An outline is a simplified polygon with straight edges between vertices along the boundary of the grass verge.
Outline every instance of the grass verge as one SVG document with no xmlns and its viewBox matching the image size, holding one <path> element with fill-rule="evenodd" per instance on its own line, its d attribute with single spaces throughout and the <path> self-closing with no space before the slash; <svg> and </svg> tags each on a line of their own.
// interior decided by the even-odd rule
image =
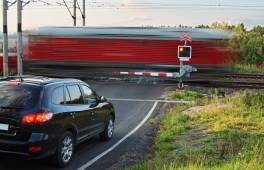
<svg viewBox="0 0 264 170">
<path fill-rule="evenodd" d="M 126 168 L 133 170 L 175 170 L 179 169 L 188 170 L 213 169 L 211 170 L 256 169 L 264 169 L 264 94 L 259 94 L 252 92 L 235 93 L 234 96 L 222 99 L 215 97 L 210 100 L 207 105 L 198 108 L 198 110 L 186 109 L 191 106 L 179 105 L 174 108 L 164 116 L 160 123 L 160 129 L 156 138 L 155 145 L 156 154 L 154 158 L 149 160 L 143 161 L 133 166 Z"/>
<path fill-rule="evenodd" d="M 169 94 L 170 95 L 166 98 L 169 100 L 193 100 L 202 99 L 200 98 L 204 97 L 204 95 L 200 93 L 193 91 L 189 91 L 177 90 L 173 92 Z"/>
</svg>

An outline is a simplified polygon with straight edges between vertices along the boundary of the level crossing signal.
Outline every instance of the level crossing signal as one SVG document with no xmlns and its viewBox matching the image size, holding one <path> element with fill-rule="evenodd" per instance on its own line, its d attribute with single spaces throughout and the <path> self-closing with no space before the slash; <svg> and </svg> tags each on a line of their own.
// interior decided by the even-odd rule
<svg viewBox="0 0 264 170">
<path fill-rule="evenodd" d="M 192 53 L 192 48 L 191 46 L 187 46 L 183 45 L 185 46 L 178 46 L 178 57 L 180 61 L 189 61 L 191 59 Z"/>
</svg>

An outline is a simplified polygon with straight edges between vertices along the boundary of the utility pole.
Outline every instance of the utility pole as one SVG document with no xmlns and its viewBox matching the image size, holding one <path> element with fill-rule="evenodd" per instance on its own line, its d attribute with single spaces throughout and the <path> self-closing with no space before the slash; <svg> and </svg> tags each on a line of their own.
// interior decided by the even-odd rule
<svg viewBox="0 0 264 170">
<path fill-rule="evenodd" d="M 18 75 L 22 75 L 23 74 L 22 57 L 23 53 L 23 49 L 22 32 L 22 2 L 21 0 L 17 0 L 17 73 Z"/>
<path fill-rule="evenodd" d="M 82 16 L 83 22 L 83 26 L 85 26 L 86 13 L 84 12 L 86 12 L 85 9 L 85 0 L 83 0 L 83 7 Z"/>
<path fill-rule="evenodd" d="M 3 6 L 2 4 L 3 10 L 2 8 L 3 14 L 3 35 L 4 33 L 3 38 L 3 76 L 6 77 L 8 76 L 8 33 L 7 20 L 7 16 L 8 4 L 6 0 L 3 0 Z"/>
<path fill-rule="evenodd" d="M 76 6 L 77 8 L 76 4 L 77 6 L 77 0 L 74 0 L 73 7 L 73 25 L 76 26 L 76 18 L 77 20 L 76 11 Z"/>
</svg>

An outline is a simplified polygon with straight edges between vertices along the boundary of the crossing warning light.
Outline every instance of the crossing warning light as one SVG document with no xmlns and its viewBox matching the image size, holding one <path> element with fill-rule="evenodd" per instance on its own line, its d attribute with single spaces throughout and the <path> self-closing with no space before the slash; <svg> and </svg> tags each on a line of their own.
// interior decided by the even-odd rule
<svg viewBox="0 0 264 170">
<path fill-rule="evenodd" d="M 191 59 L 192 47 L 190 46 L 178 46 L 178 57 L 180 61 L 189 61 Z"/>
</svg>

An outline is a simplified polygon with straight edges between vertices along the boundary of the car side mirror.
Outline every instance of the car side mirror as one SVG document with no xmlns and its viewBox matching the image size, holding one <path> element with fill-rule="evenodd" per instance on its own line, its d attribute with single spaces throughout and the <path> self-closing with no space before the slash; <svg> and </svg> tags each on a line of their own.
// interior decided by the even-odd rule
<svg viewBox="0 0 264 170">
<path fill-rule="evenodd" d="M 107 100 L 104 96 L 100 96 L 99 98 L 100 102 L 106 102 Z"/>
</svg>

